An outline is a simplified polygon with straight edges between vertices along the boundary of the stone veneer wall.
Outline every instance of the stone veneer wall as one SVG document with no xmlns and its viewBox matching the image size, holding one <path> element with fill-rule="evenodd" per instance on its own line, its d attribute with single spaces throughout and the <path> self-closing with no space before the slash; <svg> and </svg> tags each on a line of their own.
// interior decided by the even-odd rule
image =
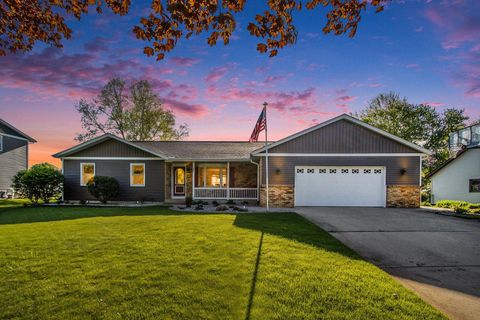
<svg viewBox="0 0 480 320">
<path fill-rule="evenodd" d="M 418 208 L 420 205 L 420 192 L 421 194 L 420 186 L 410 185 L 387 185 L 387 207 L 410 208 Z"/>
<path fill-rule="evenodd" d="M 285 207 L 290 208 L 294 207 L 294 186 L 290 185 L 269 185 L 269 207 Z M 260 189 L 260 206 L 266 207 L 266 186 L 262 185 Z"/>
<path fill-rule="evenodd" d="M 170 200 L 172 195 L 171 192 L 171 184 L 172 178 L 171 176 L 172 164 L 167 162 L 165 164 L 165 200 Z"/>
<path fill-rule="evenodd" d="M 186 183 L 186 197 L 192 197 L 193 195 L 192 182 L 193 168 L 192 163 L 188 163 L 186 166 L 186 173 L 185 177 Z"/>
</svg>

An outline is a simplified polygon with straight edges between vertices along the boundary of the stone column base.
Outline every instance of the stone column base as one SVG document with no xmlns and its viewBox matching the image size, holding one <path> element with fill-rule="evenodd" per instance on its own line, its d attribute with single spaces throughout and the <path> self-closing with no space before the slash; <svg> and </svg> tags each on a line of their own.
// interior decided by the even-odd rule
<svg viewBox="0 0 480 320">
<path fill-rule="evenodd" d="M 294 186 L 290 185 L 274 185 L 269 187 L 269 207 L 279 207 L 294 208 Z M 265 207 L 266 205 L 266 188 L 263 184 L 260 189 L 260 206 Z"/>
<path fill-rule="evenodd" d="M 420 186 L 406 185 L 387 185 L 387 207 L 408 208 L 416 208 L 420 207 L 420 195 L 421 193 Z"/>
</svg>

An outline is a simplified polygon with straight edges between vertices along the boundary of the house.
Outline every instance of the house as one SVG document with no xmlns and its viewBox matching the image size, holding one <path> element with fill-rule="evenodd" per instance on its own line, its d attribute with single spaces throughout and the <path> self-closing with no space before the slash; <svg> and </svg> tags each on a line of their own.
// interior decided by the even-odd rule
<svg viewBox="0 0 480 320">
<path fill-rule="evenodd" d="M 29 143 L 34 143 L 37 141 L 2 119 L 0 119 L 0 198 L 9 196 L 13 196 L 13 191 L 11 187 L 12 179 L 17 172 L 28 168 L 28 147 Z"/>
<path fill-rule="evenodd" d="M 441 200 L 456 200 L 465 201 L 473 203 L 480 203 L 480 125 L 475 125 L 450 133 L 449 146 L 450 150 L 454 156 L 430 173 L 427 177 L 431 179 L 431 201 L 434 203 Z"/>
<path fill-rule="evenodd" d="M 317 206 L 343 206 L 418 207 L 420 202 L 420 175 L 423 156 L 431 153 L 427 150 L 345 114 L 268 145 L 269 163 L 269 202 L 272 207 Z M 84 185 L 95 175 L 113 176 L 118 180 L 121 188 L 118 200 L 129 201 L 157 201 L 162 202 L 183 201 L 188 195 L 194 199 L 250 201 L 258 201 L 263 207 L 266 203 L 266 151 L 263 143 L 215 141 L 126 141 L 110 134 L 106 134 L 53 155 L 62 160 L 65 179 L 64 200 L 92 200 Z"/>
</svg>

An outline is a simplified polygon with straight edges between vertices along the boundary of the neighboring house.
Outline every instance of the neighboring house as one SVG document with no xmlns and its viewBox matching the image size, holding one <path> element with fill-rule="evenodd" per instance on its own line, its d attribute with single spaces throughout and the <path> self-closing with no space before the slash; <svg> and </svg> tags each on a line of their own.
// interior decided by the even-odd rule
<svg viewBox="0 0 480 320">
<path fill-rule="evenodd" d="M 429 174 L 428 178 L 431 178 L 432 192 L 431 201 L 434 203 L 441 200 L 456 200 L 465 201 L 473 203 L 480 203 L 480 125 L 471 126 L 450 134 L 450 141 L 449 145 L 450 149 L 455 155 Z"/>
<path fill-rule="evenodd" d="M 421 158 L 431 152 L 369 125 L 355 118 L 344 114 L 269 145 L 269 199 L 271 207 L 316 206 L 365 206 L 418 207 L 420 202 L 420 186 Z M 107 134 L 53 155 L 62 159 L 65 180 L 64 200 L 93 200 L 86 190 L 85 183 L 95 175 L 116 177 L 120 184 L 120 194 L 117 200 L 130 201 L 147 201 L 170 202 L 190 196 L 194 199 L 223 200 L 232 199 L 237 201 L 254 200 L 264 206 L 266 202 L 265 152 L 263 143 L 236 142 L 176 141 L 146 141 L 142 142 L 126 141 L 112 135 Z"/>
<path fill-rule="evenodd" d="M 4 197 L 8 195 L 12 195 L 12 191 L 11 186 L 13 177 L 17 172 L 28 168 L 28 144 L 36 142 L 36 140 L 16 128 L 2 119 L 0 119 L 0 197 Z"/>
</svg>

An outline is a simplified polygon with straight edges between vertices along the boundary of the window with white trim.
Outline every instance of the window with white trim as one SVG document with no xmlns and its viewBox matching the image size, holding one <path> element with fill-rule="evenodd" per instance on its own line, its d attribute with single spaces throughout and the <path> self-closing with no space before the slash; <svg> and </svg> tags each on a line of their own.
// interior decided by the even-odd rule
<svg viewBox="0 0 480 320">
<path fill-rule="evenodd" d="M 228 183 L 227 167 L 226 164 L 220 163 L 222 164 L 199 164 L 196 171 L 196 187 L 227 187 Z"/>
<path fill-rule="evenodd" d="M 82 186 L 86 186 L 89 181 L 94 178 L 95 174 L 95 163 L 81 163 L 80 166 L 81 173 L 80 178 L 80 185 Z"/>
<path fill-rule="evenodd" d="M 0 153 L 3 152 L 3 135 L 0 135 Z"/>
<path fill-rule="evenodd" d="M 135 187 L 144 187 L 145 185 L 145 164 L 143 163 L 131 163 L 130 166 L 130 186 Z"/>
</svg>

